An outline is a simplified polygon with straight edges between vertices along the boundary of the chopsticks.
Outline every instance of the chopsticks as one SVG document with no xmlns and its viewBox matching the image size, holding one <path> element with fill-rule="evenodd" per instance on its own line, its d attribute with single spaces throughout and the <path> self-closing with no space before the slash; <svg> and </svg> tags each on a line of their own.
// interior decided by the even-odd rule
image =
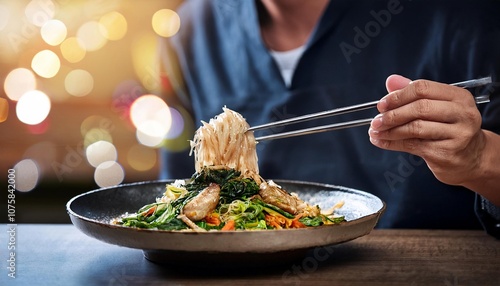
<svg viewBox="0 0 500 286">
<path fill-rule="evenodd" d="M 247 131 L 254 131 L 288 125 L 311 120 L 328 117 L 369 109 L 375 107 L 379 102 L 378 100 L 360 104 L 328 110 L 296 117 L 251 127 Z M 314 127 L 298 130 L 256 137 L 256 141 L 261 141 L 279 139 L 284 138 L 311 134 L 330 131 L 348 128 L 366 125 L 370 124 L 373 118 L 366 118 L 357 120 Z M 459 82 L 451 84 L 449 85 L 465 88 L 472 88 L 482 86 L 492 82 L 491 77 L 485 77 L 476 79 Z M 482 95 L 478 96 L 473 96 L 477 104 L 490 102 L 489 95 Z"/>
</svg>

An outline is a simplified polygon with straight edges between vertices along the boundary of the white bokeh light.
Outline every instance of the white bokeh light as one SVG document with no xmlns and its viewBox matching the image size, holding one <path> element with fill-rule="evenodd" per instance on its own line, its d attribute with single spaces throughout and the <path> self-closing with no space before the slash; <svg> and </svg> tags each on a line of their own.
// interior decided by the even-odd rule
<svg viewBox="0 0 500 286">
<path fill-rule="evenodd" d="M 76 69 L 68 73 L 65 79 L 65 88 L 68 93 L 74 96 L 79 97 L 85 96 L 89 94 L 93 90 L 94 86 L 94 80 L 92 76 L 88 71 L 80 69 Z"/>
<path fill-rule="evenodd" d="M 36 79 L 34 74 L 31 70 L 24 68 L 16 68 L 9 73 L 5 79 L 4 84 L 4 90 L 7 96 L 12 100 L 17 101 L 22 95 L 28 91 L 36 89 Z"/>
<path fill-rule="evenodd" d="M 86 156 L 89 164 L 96 168 L 98 166 L 102 163 L 109 161 L 117 161 L 117 152 L 116 148 L 112 143 L 105 141 L 98 141 L 93 143 L 86 148 Z"/>
<path fill-rule="evenodd" d="M 161 143 L 170 130 L 172 123 L 172 118 L 170 109 L 162 99 L 154 95 L 143 95 L 134 101 L 130 109 L 130 117 L 134 125 L 137 129 L 136 133 L 138 141 L 142 144 L 151 147 L 156 147 Z"/>
<path fill-rule="evenodd" d="M 149 121 L 144 121 L 141 125 L 137 127 L 136 133 L 136 137 L 139 143 L 149 147 L 158 147 L 163 141 L 164 137 L 168 132 L 164 125 L 156 121 L 152 120 L 147 120 Z"/>
<path fill-rule="evenodd" d="M 51 103 L 49 97 L 44 93 L 38 90 L 33 90 L 27 92 L 21 97 L 17 103 L 16 108 L 16 113 L 19 120 L 25 124 L 34 125 L 38 124 L 45 120 L 50 112 L 51 107 Z"/>
<path fill-rule="evenodd" d="M 170 37 L 174 35 L 179 31 L 181 23 L 180 18 L 176 12 L 170 9 L 161 9 L 154 13 L 152 20 L 152 26 L 154 30 L 159 36 L 166 37 Z"/>
<path fill-rule="evenodd" d="M 66 38 L 67 34 L 67 30 L 66 26 L 62 21 L 58 20 L 48 20 L 42 27 L 40 33 L 42 37 L 43 40 L 48 44 L 54 46 L 56 46 L 62 43 Z"/>
<path fill-rule="evenodd" d="M 81 42 L 86 51 L 96 51 L 102 48 L 107 42 L 107 38 L 102 34 L 102 30 L 105 29 L 99 22 L 93 21 L 84 23 L 78 30 L 77 33 L 77 37 Z"/>
<path fill-rule="evenodd" d="M 34 189 L 38 183 L 39 177 L 39 169 L 35 161 L 31 159 L 24 159 L 16 164 L 13 169 L 15 170 L 15 186 L 17 191 L 24 192 L 28 192 Z"/>
<path fill-rule="evenodd" d="M 121 165 L 114 161 L 108 161 L 100 164 L 96 169 L 94 173 L 94 179 L 97 185 L 101 187 L 105 187 L 114 186 L 119 184 L 123 181 L 124 177 L 124 171 Z"/>
<path fill-rule="evenodd" d="M 43 50 L 38 53 L 33 57 L 32 61 L 31 66 L 35 73 L 42 77 L 47 78 L 51 78 L 55 76 L 59 72 L 61 64 L 59 57 L 51 50 Z"/>
</svg>

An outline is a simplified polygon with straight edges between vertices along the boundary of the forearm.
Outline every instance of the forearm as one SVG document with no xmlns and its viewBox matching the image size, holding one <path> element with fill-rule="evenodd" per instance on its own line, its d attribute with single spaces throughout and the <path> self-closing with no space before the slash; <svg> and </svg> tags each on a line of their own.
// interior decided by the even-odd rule
<svg viewBox="0 0 500 286">
<path fill-rule="evenodd" d="M 497 206 L 500 206 L 500 136 L 492 132 L 483 129 L 484 147 L 480 157 L 475 171 L 471 173 L 471 178 L 466 180 L 462 185 L 484 197 Z"/>
</svg>

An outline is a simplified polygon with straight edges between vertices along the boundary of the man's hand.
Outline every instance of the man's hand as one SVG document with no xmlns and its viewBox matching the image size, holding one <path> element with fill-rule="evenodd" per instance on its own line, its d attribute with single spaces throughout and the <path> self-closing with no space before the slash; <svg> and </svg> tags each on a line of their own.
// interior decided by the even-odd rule
<svg viewBox="0 0 500 286">
<path fill-rule="evenodd" d="M 473 97 L 467 90 L 446 84 L 424 80 L 412 81 L 399 75 L 391 75 L 385 83 L 389 94 L 382 98 L 377 107 L 380 113 L 372 122 L 369 130 L 370 140 L 374 145 L 384 149 L 407 152 L 422 157 L 437 179 L 447 184 L 467 186 L 470 180 L 475 180 L 481 176 L 483 171 L 481 167 L 484 159 L 485 141 L 485 133 L 481 128 L 481 116 L 477 108 Z"/>
</svg>

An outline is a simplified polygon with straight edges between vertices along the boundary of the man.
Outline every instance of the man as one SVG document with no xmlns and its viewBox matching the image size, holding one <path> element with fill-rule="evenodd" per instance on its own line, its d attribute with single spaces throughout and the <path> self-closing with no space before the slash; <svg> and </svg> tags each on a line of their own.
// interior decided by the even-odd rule
<svg viewBox="0 0 500 286">
<path fill-rule="evenodd" d="M 444 84 L 490 75 L 496 80 L 500 65 L 500 21 L 493 12 L 500 8 L 496 1 L 462 1 L 453 3 L 434 1 L 331 1 L 271 0 L 251 1 L 188 1 L 180 11 L 182 25 L 178 35 L 163 44 L 162 63 L 179 99 L 173 103 L 190 110 L 195 121 L 207 120 L 218 114 L 224 105 L 242 114 L 252 126 L 296 116 L 381 99 L 377 107 L 380 114 L 373 120 L 369 129 L 361 127 L 319 134 L 262 142 L 258 144 L 260 172 L 264 178 L 302 180 L 336 184 L 371 192 L 385 201 L 387 208 L 379 223 L 379 227 L 424 228 L 477 228 L 481 226 L 474 213 L 474 201 L 477 193 L 478 211 L 489 233 L 499 234 L 494 222 L 500 218 L 495 212 L 500 204 L 500 154 L 500 114 L 498 92 L 494 85 L 471 92 L 491 94 L 492 102 L 477 107 L 469 91 Z M 179 153 L 165 151 L 161 178 L 188 177 L 194 169 L 186 151 Z M 296 125 L 296 129 L 338 121 L 346 121 L 378 115 L 375 109 Z M 272 129 L 269 133 L 284 132 L 292 127 Z M 182 71 L 180 75 L 174 73 L 176 62 Z"/>
</svg>

